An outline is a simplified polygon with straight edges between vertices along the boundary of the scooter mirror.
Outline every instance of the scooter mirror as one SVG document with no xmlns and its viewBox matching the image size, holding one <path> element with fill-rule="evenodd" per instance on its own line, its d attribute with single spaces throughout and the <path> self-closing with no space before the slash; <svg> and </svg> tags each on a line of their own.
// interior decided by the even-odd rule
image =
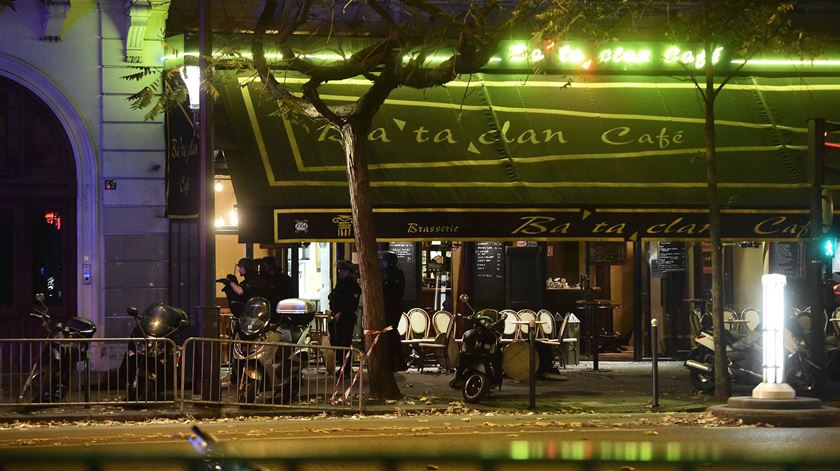
<svg viewBox="0 0 840 471">
<path fill-rule="evenodd" d="M 469 296 L 466 294 L 462 294 L 459 296 L 459 300 L 464 302 L 468 302 L 469 300 Z"/>
<path fill-rule="evenodd" d="M 135 307 L 128 307 L 126 310 L 127 313 L 133 317 L 138 317 L 139 315 L 138 309 Z"/>
</svg>

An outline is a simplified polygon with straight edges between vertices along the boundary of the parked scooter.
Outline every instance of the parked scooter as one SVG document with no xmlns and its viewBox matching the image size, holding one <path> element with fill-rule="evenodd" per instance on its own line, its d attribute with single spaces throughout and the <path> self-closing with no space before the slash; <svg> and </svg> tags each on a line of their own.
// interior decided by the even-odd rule
<svg viewBox="0 0 840 471">
<path fill-rule="evenodd" d="M 502 367 L 502 353 L 500 342 L 504 326 L 505 314 L 498 319 L 478 315 L 469 303 L 469 297 L 463 293 L 459 298 L 471 311 L 470 316 L 462 316 L 473 322 L 473 328 L 464 333 L 457 365 L 455 378 L 449 383 L 450 387 L 457 389 L 462 388 L 463 400 L 468 403 L 478 403 L 492 390 L 496 388 L 501 389 L 503 376 Z"/>
<path fill-rule="evenodd" d="M 798 396 L 817 396 L 821 393 L 825 378 L 822 370 L 808 359 L 806 337 L 796 319 L 789 319 L 785 326 L 784 347 L 786 352 L 785 371 L 786 382 L 795 390 Z M 724 331 L 730 378 L 734 384 L 757 385 L 763 381 L 761 332 L 758 328 L 743 336 L 738 336 L 728 331 Z M 699 320 L 700 330 L 694 340 L 698 344 L 690 353 L 685 365 L 690 371 L 690 380 L 696 389 L 706 392 L 714 391 L 714 338 L 711 326 L 711 313 L 703 313 Z"/>
<path fill-rule="evenodd" d="M 87 342 L 56 342 L 45 342 L 38 358 L 33 364 L 27 379 L 19 395 L 20 402 L 31 390 L 31 403 L 52 403 L 62 401 L 67 394 L 71 380 L 72 375 L 76 370 L 76 364 L 80 361 L 86 359 L 89 346 Z M 55 320 L 49 315 L 47 307 L 44 302 L 45 296 L 40 293 L 35 296 L 38 305 L 30 315 L 40 319 L 49 339 L 91 339 L 97 330 L 93 321 L 80 317 L 70 317 L 65 324 Z"/>
<path fill-rule="evenodd" d="M 261 297 L 250 298 L 246 304 L 239 319 L 233 349 L 234 367 L 237 373 L 239 403 L 254 403 L 259 399 L 270 402 L 290 402 L 299 390 L 303 365 L 307 362 L 308 355 L 306 347 L 309 339 L 310 323 L 314 318 L 316 310 L 312 302 L 294 298 L 286 299 L 279 302 L 273 316 L 269 301 Z M 295 347 L 275 345 L 279 343 L 294 344 Z"/>
<path fill-rule="evenodd" d="M 158 401 L 166 391 L 175 387 L 173 379 L 180 357 L 179 347 L 171 348 L 171 344 L 163 339 L 170 339 L 176 342 L 178 332 L 189 325 L 188 316 L 182 309 L 158 302 L 146 308 L 141 315 L 135 307 L 128 307 L 126 312 L 135 319 L 136 325 L 131 334 L 131 338 L 142 339 L 130 343 L 123 361 L 126 380 L 127 396 L 128 401 Z"/>
</svg>

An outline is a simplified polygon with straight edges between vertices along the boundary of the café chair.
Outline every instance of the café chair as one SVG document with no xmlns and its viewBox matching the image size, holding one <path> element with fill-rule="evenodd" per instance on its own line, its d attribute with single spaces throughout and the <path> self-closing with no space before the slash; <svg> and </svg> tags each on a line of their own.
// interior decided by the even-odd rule
<svg viewBox="0 0 840 471">
<path fill-rule="evenodd" d="M 403 340 L 407 339 L 408 334 L 408 330 L 409 320 L 406 314 L 402 312 L 400 319 L 398 323 L 397 330 L 402 341 Z"/>
<path fill-rule="evenodd" d="M 429 315 L 423 308 L 411 308 L 407 314 L 409 322 L 409 333 L 410 339 L 424 339 L 428 338 L 430 323 Z"/>
<path fill-rule="evenodd" d="M 432 319 L 432 326 L 434 329 L 436 335 L 447 332 L 449 325 L 452 321 L 453 317 L 452 314 L 445 310 L 439 310 L 433 314 Z"/>
<path fill-rule="evenodd" d="M 569 320 L 572 315 L 570 312 L 565 314 L 557 333 L 559 341 L 562 345 L 561 352 L 561 366 L 565 369 L 568 363 L 568 355 L 573 352 L 575 356 L 575 364 L 579 364 L 579 359 L 577 356 L 577 348 L 578 338 L 574 337 L 567 337 L 568 334 L 566 330 L 569 324 Z"/>
<path fill-rule="evenodd" d="M 748 331 L 747 333 L 755 331 L 758 327 L 761 321 L 761 316 L 760 312 L 757 308 L 753 307 L 746 307 L 741 314 L 741 318 L 749 322 L 745 324 Z"/>
<path fill-rule="evenodd" d="M 506 315 L 501 341 L 503 343 L 509 343 L 517 339 L 519 330 L 518 326 L 515 322 L 519 320 L 518 314 L 513 310 L 509 309 L 505 309 L 499 312 Z"/>
<path fill-rule="evenodd" d="M 517 314 L 520 322 L 528 322 L 532 320 L 537 321 L 537 314 L 533 310 L 527 309 L 521 309 Z M 529 331 L 530 327 L 526 324 L 518 324 L 519 329 L 517 334 L 520 339 L 528 339 Z"/>
<path fill-rule="evenodd" d="M 433 322 L 436 330 L 441 327 L 434 339 L 428 339 L 415 345 L 419 357 L 417 361 L 419 371 L 422 373 L 427 362 L 431 359 L 437 363 L 439 373 L 450 370 L 454 368 L 458 353 L 458 348 L 454 336 L 456 326 L 452 316 L 448 311 L 440 310 L 433 317 Z M 435 319 L 439 319 L 440 326 L 434 321 Z"/>
</svg>

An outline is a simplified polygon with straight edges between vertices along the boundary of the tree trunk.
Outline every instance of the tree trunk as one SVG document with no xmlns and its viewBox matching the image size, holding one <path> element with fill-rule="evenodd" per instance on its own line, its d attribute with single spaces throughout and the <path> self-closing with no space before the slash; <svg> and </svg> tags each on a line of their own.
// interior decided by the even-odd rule
<svg viewBox="0 0 840 471">
<path fill-rule="evenodd" d="M 372 209 L 369 175 L 364 142 L 368 126 L 352 117 L 341 129 L 346 159 L 356 247 L 359 262 L 363 309 L 362 324 L 365 330 L 379 331 L 386 328 L 384 303 Z M 396 383 L 388 349 L 387 334 L 383 333 L 367 361 L 370 395 L 380 399 L 398 399 L 402 396 Z M 372 343 L 375 335 L 365 335 L 365 344 L 369 347 Z"/>
<path fill-rule="evenodd" d="M 723 281 L 720 207 L 718 201 L 716 166 L 716 142 L 714 105 L 715 99 L 714 66 L 712 62 L 712 45 L 707 43 L 705 49 L 706 56 L 705 73 L 705 145 L 707 189 L 711 246 L 712 276 L 712 308 L 714 345 L 715 399 L 719 401 L 726 401 L 731 394 L 731 388 L 724 336 L 723 313 Z"/>
</svg>

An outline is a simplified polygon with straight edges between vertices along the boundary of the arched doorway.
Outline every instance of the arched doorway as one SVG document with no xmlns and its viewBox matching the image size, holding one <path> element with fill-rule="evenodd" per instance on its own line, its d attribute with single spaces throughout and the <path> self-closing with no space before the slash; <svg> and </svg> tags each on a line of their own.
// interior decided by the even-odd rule
<svg viewBox="0 0 840 471">
<path fill-rule="evenodd" d="M 55 114 L 40 98 L 15 81 L 0 76 L 0 337 L 23 337 L 42 336 L 38 323 L 28 316 L 35 292 L 43 292 L 53 314 L 60 318 L 76 315 L 77 304 L 76 261 L 76 170 L 73 149 L 63 126 Z"/>
</svg>

